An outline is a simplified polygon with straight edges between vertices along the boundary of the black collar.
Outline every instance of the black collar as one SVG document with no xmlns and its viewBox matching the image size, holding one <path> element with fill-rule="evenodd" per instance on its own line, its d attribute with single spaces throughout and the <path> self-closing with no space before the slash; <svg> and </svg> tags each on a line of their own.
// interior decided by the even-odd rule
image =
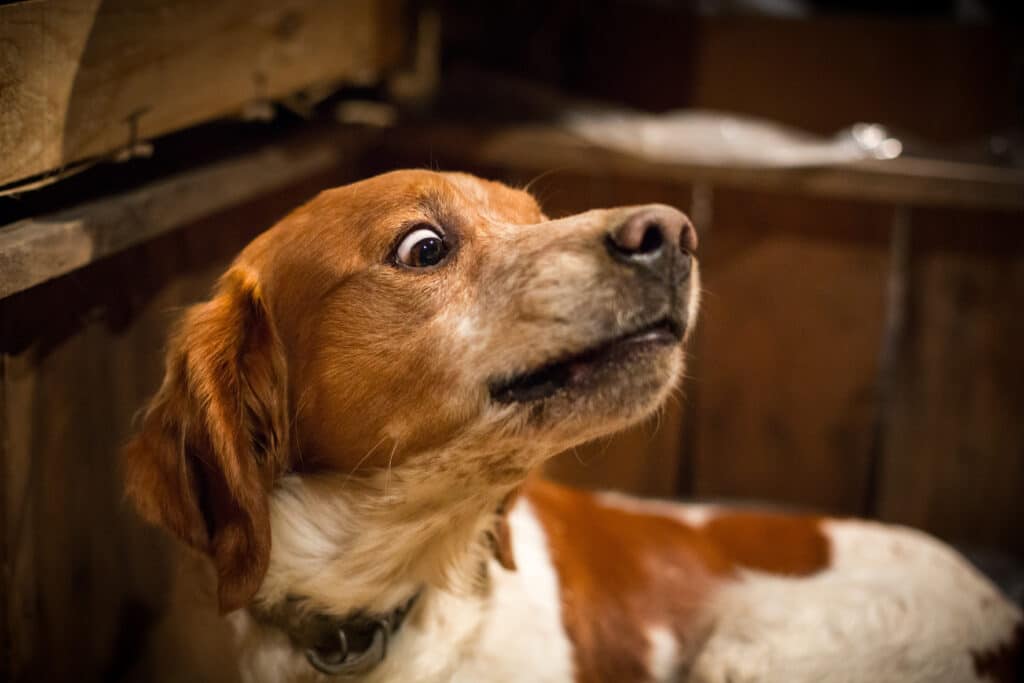
<svg viewBox="0 0 1024 683">
<path fill-rule="evenodd" d="M 324 674 L 342 676 L 362 675 L 376 668 L 386 658 L 389 641 L 398 631 L 422 592 L 418 590 L 411 598 L 387 614 L 368 614 L 360 610 L 343 617 L 319 613 L 298 614 L 287 606 L 271 611 L 254 611 L 256 618 L 284 630 L 296 647 L 302 649 L 311 665 Z"/>
</svg>

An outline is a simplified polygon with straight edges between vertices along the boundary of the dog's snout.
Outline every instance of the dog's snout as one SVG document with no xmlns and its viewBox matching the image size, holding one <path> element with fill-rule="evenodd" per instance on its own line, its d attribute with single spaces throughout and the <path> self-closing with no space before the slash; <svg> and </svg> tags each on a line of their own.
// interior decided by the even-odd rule
<svg viewBox="0 0 1024 683">
<path fill-rule="evenodd" d="M 659 205 L 640 208 L 630 214 L 608 234 L 608 247 L 613 257 L 622 262 L 640 267 L 660 269 L 680 262 L 680 258 L 688 262 L 690 254 L 697 248 L 696 232 L 686 215 L 672 207 Z"/>
</svg>

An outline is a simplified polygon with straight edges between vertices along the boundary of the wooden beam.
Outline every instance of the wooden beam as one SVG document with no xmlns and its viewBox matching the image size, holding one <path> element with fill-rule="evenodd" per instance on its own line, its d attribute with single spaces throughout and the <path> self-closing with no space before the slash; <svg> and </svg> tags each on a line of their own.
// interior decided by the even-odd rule
<svg viewBox="0 0 1024 683">
<path fill-rule="evenodd" d="M 335 132 L 329 144 L 323 137 L 306 138 L 270 147 L 161 180 L 123 195 L 103 199 L 48 216 L 23 220 L 0 228 L 0 299 L 84 266 L 96 260 L 190 223 L 202 217 L 339 167 L 349 160 L 358 141 Z"/>
<path fill-rule="evenodd" d="M 462 126 L 444 125 L 398 131 L 387 140 L 390 148 L 402 152 L 411 164 L 440 163 L 502 168 L 531 175 L 553 170 L 572 170 L 686 184 L 701 182 L 732 188 L 915 206 L 951 206 L 1024 211 L 1024 171 L 952 162 L 912 158 L 883 161 L 869 161 L 815 168 L 767 168 L 655 162 L 591 145 L 582 139 L 553 126 L 514 126 L 470 129 Z"/>
<path fill-rule="evenodd" d="M 0 186 L 43 173 L 83 159 L 108 155 L 139 141 L 242 110 L 249 103 L 277 99 L 313 85 L 336 82 L 376 83 L 401 57 L 403 31 L 397 21 L 401 0 L 290 0 L 284 3 L 271 0 L 169 0 L 141 3 L 134 0 L 50 0 L 0 6 Z"/>
</svg>

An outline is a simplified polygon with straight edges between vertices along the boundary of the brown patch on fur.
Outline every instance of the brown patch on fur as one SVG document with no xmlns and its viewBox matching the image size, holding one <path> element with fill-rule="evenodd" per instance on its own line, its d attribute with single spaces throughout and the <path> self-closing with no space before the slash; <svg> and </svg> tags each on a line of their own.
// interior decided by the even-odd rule
<svg viewBox="0 0 1024 683">
<path fill-rule="evenodd" d="M 980 652 L 971 652 L 975 674 L 980 678 L 987 678 L 998 683 L 1012 683 L 1020 680 L 1019 676 L 1024 675 L 1024 622 L 1019 622 L 1015 628 L 1009 639 L 996 648 Z"/>
<path fill-rule="evenodd" d="M 574 648 L 577 682 L 583 683 L 644 681 L 648 679 L 646 627 L 659 626 L 670 628 L 683 648 L 700 635 L 700 609 L 720 579 L 732 571 L 732 562 L 700 533 L 667 517 L 634 513 L 601 505 L 592 495 L 567 489 L 537 480 L 525 489 L 546 533 L 561 587 L 563 623 Z"/>
<path fill-rule="evenodd" d="M 564 627 L 573 643 L 578 683 L 647 680 L 648 643 L 644 634 L 655 625 L 671 629 L 684 653 L 702 637 L 701 611 L 718 583 L 728 580 L 738 567 L 792 575 L 808 575 L 829 565 L 829 546 L 816 518 L 740 513 L 725 515 L 697 529 L 671 517 L 636 512 L 602 504 L 595 496 L 540 481 L 533 481 L 526 487 L 526 495 L 535 508 L 546 533 L 562 591 Z"/>
<path fill-rule="evenodd" d="M 126 447 L 124 464 L 126 491 L 146 520 L 163 526 L 192 547 L 211 556 L 218 575 L 220 608 L 225 612 L 243 606 L 257 590 L 269 563 L 270 535 L 267 493 L 277 475 L 287 468 L 287 419 L 285 407 L 285 376 L 283 356 L 259 288 L 250 272 L 238 265 L 222 277 L 216 296 L 209 302 L 191 307 L 169 345 L 164 383 L 148 409 L 140 432 Z"/>
<path fill-rule="evenodd" d="M 736 564 L 763 572 L 786 575 L 803 576 L 813 574 L 829 566 L 831 560 L 829 542 L 820 529 L 820 520 L 814 517 L 781 514 L 737 512 L 713 517 L 700 529 L 713 543 L 722 548 Z"/>
</svg>

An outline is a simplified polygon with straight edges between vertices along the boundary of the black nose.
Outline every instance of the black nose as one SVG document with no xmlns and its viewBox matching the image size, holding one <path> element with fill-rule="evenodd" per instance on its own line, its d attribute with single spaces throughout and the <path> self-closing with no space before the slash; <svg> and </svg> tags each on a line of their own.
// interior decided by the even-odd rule
<svg viewBox="0 0 1024 683">
<path fill-rule="evenodd" d="M 689 219 L 681 212 L 669 206 L 656 205 L 641 208 L 628 215 L 619 225 L 613 227 L 607 238 L 608 250 L 616 260 L 646 270 L 662 271 L 675 268 L 682 276 L 689 272 L 690 254 L 696 249 L 697 241 L 696 233 Z"/>
</svg>

